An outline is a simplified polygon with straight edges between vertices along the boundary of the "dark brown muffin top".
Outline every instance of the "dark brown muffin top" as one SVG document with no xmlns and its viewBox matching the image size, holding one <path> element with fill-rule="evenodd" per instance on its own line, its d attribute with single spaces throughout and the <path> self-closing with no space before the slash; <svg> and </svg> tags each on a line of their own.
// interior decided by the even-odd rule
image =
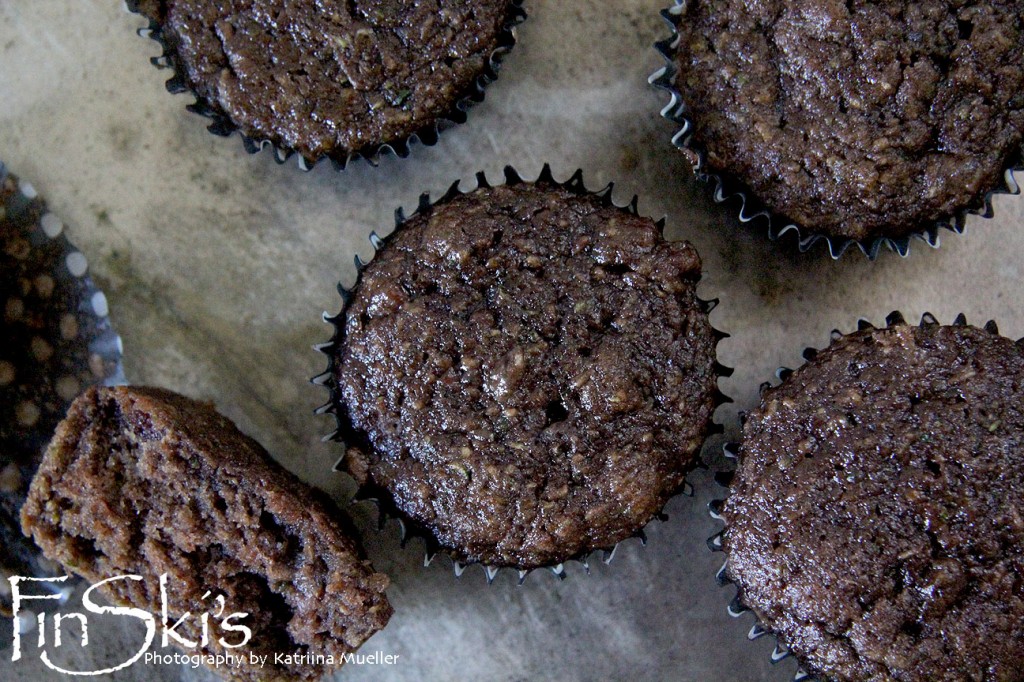
<svg viewBox="0 0 1024 682">
<path fill-rule="evenodd" d="M 380 144 L 400 141 L 444 117 L 485 72 L 511 14 L 510 0 L 357 0 L 348 3 L 337 0 L 141 0 L 136 7 L 162 27 L 162 37 L 180 63 L 190 87 L 208 105 L 225 116 L 245 134 L 296 151 L 311 160 L 324 156 L 343 159 L 351 152 L 373 151 Z"/>
<path fill-rule="evenodd" d="M 1009 340 L 976 327 L 899 326 L 861 331 L 838 340 L 776 388 L 769 389 L 744 426 L 741 459 L 732 494 L 724 508 L 728 576 L 738 584 L 742 600 L 815 673 L 835 680 L 1024 680 L 1024 449 L 1024 349 Z"/>
<path fill-rule="evenodd" d="M 815 233 L 856 240 L 902 236 L 927 229 L 935 220 L 950 217 L 996 187 L 1013 157 L 1020 157 L 1024 135 L 1024 5 L 1018 0 L 937 0 L 909 1 L 765 0 L 693 0 L 683 10 L 676 63 L 680 70 L 675 82 L 695 123 L 694 142 L 706 149 L 710 169 L 731 174 L 748 186 L 772 211 Z"/>
<path fill-rule="evenodd" d="M 268 657 L 266 668 L 247 660 L 226 673 L 237 680 L 312 679 L 343 663 L 341 659 L 387 623 L 392 611 L 384 592 L 389 579 L 373 571 L 346 527 L 347 521 L 328 499 L 276 464 L 266 451 L 210 405 L 154 387 L 91 388 L 76 400 L 62 421 L 34 480 L 22 512 L 22 525 L 47 555 L 94 583 L 119 575 L 139 574 L 143 581 L 113 581 L 99 588 L 110 600 L 161 614 L 160 575 L 168 575 L 167 612 L 174 623 L 185 613 L 199 614 L 211 609 L 208 639 L 198 615 L 187 617 L 175 629 L 180 636 L 200 644 L 189 653 L 222 654 L 242 641 L 239 632 L 223 630 L 211 605 L 224 596 L 223 614 L 245 613 L 232 624 L 249 628 L 252 636 L 239 651 Z M 275 653 L 297 657 L 278 661 Z M 315 656 L 334 657 L 324 665 Z"/>
<path fill-rule="evenodd" d="M 556 564 L 598 548 L 608 548 L 639 531 L 681 486 L 709 429 L 716 400 L 715 336 L 695 289 L 700 276 L 700 259 L 690 244 L 665 242 L 653 221 L 546 182 L 476 190 L 421 211 L 401 226 L 365 270 L 345 312 L 334 364 L 339 417 L 348 446 L 344 464 L 360 483 L 379 490 L 406 516 L 461 560 L 527 568 Z"/>
</svg>

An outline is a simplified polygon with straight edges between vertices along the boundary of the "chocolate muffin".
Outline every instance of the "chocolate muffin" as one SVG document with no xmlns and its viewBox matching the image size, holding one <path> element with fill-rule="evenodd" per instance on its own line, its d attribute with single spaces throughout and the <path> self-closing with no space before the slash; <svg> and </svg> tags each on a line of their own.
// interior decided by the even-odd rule
<svg viewBox="0 0 1024 682">
<path fill-rule="evenodd" d="M 739 587 L 739 599 L 816 675 L 831 680 L 1024 680 L 1024 509 L 1024 347 L 998 335 L 993 324 L 984 329 L 967 326 L 962 317 L 952 326 L 939 326 L 928 319 L 919 327 L 908 326 L 896 315 L 886 329 L 867 328 L 837 339 L 776 387 L 767 389 L 744 425 L 739 465 L 731 495 L 723 507 L 726 576 Z"/>
<path fill-rule="evenodd" d="M 120 340 L 110 327 L 106 299 L 87 275 L 86 258 L 63 236 L 64 226 L 29 183 L 21 181 L 0 163 L 0 320 L 3 342 L 0 346 L 0 591 L 0 611 L 7 612 L 9 604 L 8 575 L 37 576 L 47 573 L 50 568 L 33 545 L 21 535 L 18 515 L 30 482 L 53 431 L 73 399 L 84 388 L 95 383 L 121 381 Z"/>
<path fill-rule="evenodd" d="M 637 534 L 681 486 L 712 426 L 712 415 L 719 401 L 715 347 L 719 335 L 708 322 L 709 306 L 695 295 L 702 263 L 690 243 L 665 241 L 656 222 L 611 204 L 610 193 L 587 194 L 577 176 L 569 185 L 558 185 L 546 167 L 537 183 L 524 183 L 508 168 L 509 185 L 491 188 L 480 174 L 481 187 L 465 195 L 454 188 L 434 206 L 424 199 L 415 216 L 401 222 L 361 275 L 336 323 L 328 379 L 346 453 L 340 464 L 366 491 L 460 562 L 529 569 L 556 565 Z"/>
<path fill-rule="evenodd" d="M 1016 0 L 988 0 L 974 4 L 956 0 L 896 0 L 839 2 L 831 0 L 745 2 L 738 0 L 684 2 L 675 19 L 679 45 L 673 52 L 674 81 L 692 125 L 692 144 L 701 154 L 709 172 L 733 177 L 782 221 L 834 239 L 867 242 L 883 237 L 898 238 L 935 229 L 935 221 L 948 222 L 967 208 L 981 209 L 985 195 L 1000 187 L 1007 167 L 1021 166 L 1024 124 L 1024 6 Z"/>
<path fill-rule="evenodd" d="M 389 580 L 371 569 L 331 502 L 276 464 L 261 446 L 210 407 L 160 388 L 92 388 L 75 401 L 52 441 L 22 510 L 22 526 L 47 555 L 95 584 L 113 576 L 137 574 L 144 580 L 108 582 L 99 589 L 112 601 L 161 614 L 160 575 L 167 574 L 168 613 L 172 622 L 191 611 L 175 632 L 199 645 L 188 653 L 217 654 L 244 652 L 244 664 L 230 673 L 242 679 L 314 679 L 332 665 L 320 665 L 314 656 L 333 656 L 333 666 L 386 624 L 392 612 L 384 592 Z M 225 649 L 222 639 L 237 647 L 242 634 L 218 630 L 211 615 L 209 644 L 203 645 L 199 614 L 215 608 L 219 594 L 225 598 L 224 614 L 245 613 L 231 624 L 250 628 L 252 636 L 242 649 Z M 249 654 L 270 655 L 266 669 L 252 663 Z M 275 652 L 299 656 L 286 662 L 275 662 Z"/>
<path fill-rule="evenodd" d="M 275 0 L 134 0 L 128 6 L 149 18 L 178 75 L 167 84 L 173 90 L 189 89 L 198 96 L 197 111 L 215 118 L 211 130 L 225 135 L 239 129 L 253 151 L 267 141 L 288 152 L 298 152 L 307 163 L 327 156 L 342 164 L 355 153 L 372 158 L 384 144 L 404 153 L 406 142 L 414 133 L 431 143 L 442 120 L 464 121 L 466 103 L 483 99 L 483 86 L 495 77 L 499 57 L 515 43 L 510 28 L 524 17 L 518 0 L 451 0 L 297 1 Z"/>
</svg>

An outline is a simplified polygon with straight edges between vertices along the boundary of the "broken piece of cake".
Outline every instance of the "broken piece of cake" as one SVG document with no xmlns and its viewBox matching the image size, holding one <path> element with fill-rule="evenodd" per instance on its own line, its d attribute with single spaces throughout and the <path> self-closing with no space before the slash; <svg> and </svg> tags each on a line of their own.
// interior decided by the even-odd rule
<svg viewBox="0 0 1024 682">
<path fill-rule="evenodd" d="M 95 584 L 116 576 L 135 575 L 143 578 L 114 580 L 98 588 L 110 601 L 144 609 L 160 617 L 165 597 L 171 625 L 190 612 L 172 632 L 173 643 L 192 654 L 234 654 L 246 657 L 242 666 L 220 671 L 241 679 L 312 679 L 330 670 L 386 624 L 393 611 L 386 597 L 387 577 L 374 571 L 328 499 L 276 464 L 263 448 L 210 406 L 160 388 L 120 387 L 90 389 L 76 400 L 58 429 L 34 480 L 21 516 L 24 533 L 30 534 L 47 556 Z M 218 609 L 233 619 L 202 623 L 199 614 Z M 263 667 L 250 663 L 252 652 L 268 658 Z"/>
</svg>

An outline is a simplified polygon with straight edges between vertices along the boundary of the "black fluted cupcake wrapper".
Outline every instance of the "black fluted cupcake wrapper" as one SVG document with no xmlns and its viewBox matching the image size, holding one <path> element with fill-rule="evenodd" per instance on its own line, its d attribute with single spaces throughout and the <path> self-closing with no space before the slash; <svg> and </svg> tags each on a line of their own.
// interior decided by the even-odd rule
<svg viewBox="0 0 1024 682">
<path fill-rule="evenodd" d="M 330 395 L 329 400 L 315 411 L 319 414 L 334 414 L 337 428 L 323 439 L 344 443 L 352 441 L 351 426 L 339 411 L 341 395 L 333 379 L 337 370 L 336 350 L 344 343 L 344 318 L 354 292 L 358 287 L 367 264 L 356 254 L 355 261 L 357 276 L 355 284 L 350 289 L 338 284 L 338 291 L 342 299 L 342 308 L 336 316 L 325 312 L 322 319 L 333 327 L 332 340 L 314 347 L 328 357 L 327 370 L 312 379 L 313 383 L 325 387 Z M 425 546 L 424 566 L 428 566 L 437 554 L 447 554 L 451 559 L 455 575 L 459 577 L 472 562 L 461 561 L 451 554 L 452 550 L 442 547 L 430 531 L 406 517 L 396 506 L 388 492 L 371 484 L 362 486 L 356 492 L 355 501 L 370 500 L 377 506 L 380 529 L 384 528 L 388 519 L 399 521 L 402 546 L 415 537 L 422 539 Z M 536 181 L 525 180 L 511 165 L 504 168 L 504 185 L 515 185 L 528 182 L 560 188 L 577 195 L 598 197 L 603 205 L 638 215 L 638 196 L 625 205 L 616 204 L 613 199 L 614 182 L 597 191 L 588 190 L 584 183 L 582 170 L 578 170 L 563 182 L 556 181 L 549 165 L 545 164 Z M 395 230 L 384 238 L 371 231 L 369 239 L 375 255 L 388 245 L 389 241 L 411 217 L 465 194 L 492 186 L 482 171 L 475 175 L 476 185 L 469 189 L 461 189 L 461 181 L 455 181 L 442 196 L 434 201 L 425 193 L 420 196 L 416 210 L 408 216 L 402 208 L 395 210 Z M 595 557 L 608 564 L 624 540 L 611 547 L 596 549 L 567 559 L 557 565 L 527 570 L 504 566 L 481 565 L 488 583 L 492 582 L 502 570 L 516 573 L 520 585 L 530 573 L 537 570 L 549 570 L 560 579 L 566 578 L 566 563 L 578 562 L 587 574 Z M 704 300 L 697 297 L 702 312 L 708 314 L 718 306 L 718 299 Z M 713 413 L 722 404 L 733 402 L 716 387 Z M 734 370 L 715 361 L 715 370 L 718 378 L 730 376 Z M 723 427 L 712 420 L 708 426 L 705 439 L 723 432 Z M 693 495 L 692 485 L 685 480 L 676 494 Z M 646 544 L 646 533 L 641 529 L 631 536 Z M 712 328 L 717 343 L 730 335 Z M 658 231 L 664 233 L 665 219 L 656 221 Z M 665 521 L 668 517 L 662 511 L 651 520 Z M 342 472 L 342 457 L 334 466 L 335 471 Z M 696 465 L 702 465 L 697 455 Z"/>
<path fill-rule="evenodd" d="M 484 100 L 486 87 L 497 79 L 504 58 L 515 46 L 517 40 L 516 27 L 528 17 L 521 0 L 512 0 L 508 19 L 499 35 L 497 47 L 490 53 L 484 70 L 456 100 L 451 109 L 403 139 L 385 141 L 336 156 L 328 154 L 314 158 L 308 158 L 288 147 L 264 138 L 247 135 L 218 108 L 209 104 L 190 89 L 184 69 L 174 52 L 163 39 L 160 25 L 139 11 L 140 0 L 125 0 L 126 9 L 148 19 L 150 25 L 138 30 L 139 36 L 151 38 L 161 46 L 162 54 L 149 60 L 156 68 L 173 70 L 173 74 L 166 82 L 166 89 L 173 94 L 191 94 L 196 98 L 193 103 L 186 106 L 188 110 L 210 120 L 207 129 L 215 135 L 227 138 L 238 131 L 246 153 L 255 154 L 266 148 L 272 149 L 275 162 L 285 164 L 294 156 L 300 169 L 308 172 L 324 159 L 329 160 L 336 170 L 344 171 L 350 163 L 361 159 L 376 168 L 383 155 L 392 154 L 400 158 L 408 157 L 413 146 L 418 143 L 428 147 L 436 144 L 441 133 L 450 128 L 466 122 L 469 109 Z"/>
<path fill-rule="evenodd" d="M 0 188 L 11 187 L 0 194 L 0 225 L 3 229 L 5 255 L 14 269 L 3 274 L 4 346 L 0 353 L 0 446 L 0 574 L 4 585 L 8 576 L 47 577 L 59 570 L 21 533 L 19 511 L 54 428 L 77 393 L 90 385 L 124 383 L 121 340 L 110 325 L 107 300 L 89 276 L 87 258 L 65 237 L 65 224 L 48 209 L 31 184 L 12 175 L 0 161 Z M 10 594 L 0 594 L 0 611 L 8 608 Z M 22 277 L 18 263 L 29 263 Z"/>
<path fill-rule="evenodd" d="M 709 168 L 706 151 L 694 141 L 695 123 L 688 114 L 688 107 L 675 84 L 678 71 L 675 60 L 679 47 L 679 29 L 687 0 L 676 0 L 674 5 L 661 13 L 673 32 L 671 36 L 654 44 L 666 63 L 649 77 L 649 83 L 669 94 L 669 101 L 661 111 L 661 115 L 681 127 L 672 139 L 672 144 L 684 153 L 698 179 L 712 187 L 714 202 L 721 203 L 735 200 L 739 205 L 738 219 L 743 223 L 761 219 L 766 222 L 768 236 L 773 242 L 791 234 L 800 252 L 806 252 L 822 242 L 833 259 L 839 259 L 850 247 L 855 247 L 871 260 L 875 259 L 884 247 L 904 257 L 909 255 L 911 241 L 918 239 L 936 249 L 940 244 L 940 231 L 945 230 L 958 234 L 964 234 L 968 215 L 977 215 L 988 219 L 994 216 L 992 197 L 998 194 L 1020 195 L 1021 189 L 1015 173 L 1024 172 L 1024 145 L 1010 160 L 1004 170 L 1002 184 L 988 191 L 980 198 L 951 216 L 937 218 L 923 230 L 904 237 L 880 237 L 864 240 L 834 237 L 815 232 L 774 213 L 743 183 L 727 172 Z"/>
<path fill-rule="evenodd" d="M 770 657 L 773 664 L 792 656 L 788 646 L 774 633 L 762 624 L 758 615 L 744 603 L 743 589 L 730 578 L 727 558 L 714 577 L 720 586 L 736 585 L 737 593 L 726 608 L 731 617 L 740 617 L 749 611 L 754 614 L 755 621 L 748 632 L 748 639 L 752 641 L 767 635 L 776 635 L 776 646 Z M 781 366 L 775 371 L 776 382 L 766 381 L 759 385 L 759 395 L 763 396 L 766 391 L 786 381 L 796 370 Z M 707 540 L 708 548 L 714 552 L 725 552 L 724 539 L 727 526 Z M 725 524 L 722 510 L 727 498 L 720 498 L 709 502 L 708 511 L 712 518 Z M 742 443 L 730 442 L 723 445 L 723 451 L 727 459 L 737 461 L 742 455 Z M 894 311 L 885 317 L 885 327 L 903 326 L 908 323 L 900 311 Z M 939 326 L 940 322 L 931 313 L 925 312 L 917 325 L 923 328 Z M 733 476 L 733 471 L 723 471 L 716 474 L 716 481 L 723 487 L 730 488 Z M 793 678 L 797 682 L 809 682 L 818 679 L 800 667 Z M 806 362 L 814 360 L 823 349 L 808 347 L 801 353 Z M 877 328 L 869 321 L 861 317 L 857 323 L 856 332 Z M 990 320 L 983 327 L 989 334 L 1000 335 L 996 321 Z M 952 325 L 962 327 L 968 326 L 967 318 L 962 312 L 953 320 Z M 830 332 L 830 344 L 846 336 L 841 330 L 835 329 Z M 745 424 L 746 414 L 741 411 L 739 418 L 741 425 Z M 1016 342 L 1018 346 L 1024 347 L 1024 337 Z"/>
</svg>

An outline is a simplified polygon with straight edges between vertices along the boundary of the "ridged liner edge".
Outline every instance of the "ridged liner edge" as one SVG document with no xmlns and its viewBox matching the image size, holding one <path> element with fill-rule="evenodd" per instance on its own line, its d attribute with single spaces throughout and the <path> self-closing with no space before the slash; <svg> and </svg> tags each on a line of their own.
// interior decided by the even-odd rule
<svg viewBox="0 0 1024 682">
<path fill-rule="evenodd" d="M 331 398 L 316 410 L 317 414 L 332 413 L 335 417 L 336 429 L 323 438 L 344 443 L 347 425 L 336 409 L 340 396 L 332 378 L 337 370 L 335 352 L 344 339 L 344 317 L 354 292 L 358 287 L 367 264 L 356 254 L 355 259 L 357 274 L 356 282 L 350 289 L 338 284 L 337 289 L 342 298 L 342 309 L 337 315 L 323 314 L 324 321 L 335 328 L 330 342 L 316 345 L 314 349 L 328 356 L 327 370 L 313 378 L 312 382 L 327 389 Z M 378 507 L 379 527 L 383 528 L 389 518 L 395 519 L 400 523 L 402 547 L 412 538 L 422 538 L 426 547 L 424 565 L 429 565 L 435 556 L 446 551 L 428 531 L 409 520 L 390 502 L 384 491 L 364 485 L 357 490 L 354 501 L 370 500 Z M 557 187 L 581 196 L 596 196 L 604 206 L 626 211 L 632 215 L 639 215 L 637 195 L 624 205 L 615 204 L 612 197 L 614 182 L 597 191 L 588 190 L 584 184 L 582 169 L 576 171 L 565 182 L 558 182 L 554 177 L 549 164 L 545 164 L 536 181 L 527 181 L 511 165 L 504 168 L 504 184 L 511 186 L 530 182 Z M 456 197 L 492 187 L 482 171 L 475 175 L 477 186 L 467 190 L 460 189 L 461 180 L 454 182 L 440 198 L 432 202 L 428 193 L 420 195 L 417 209 L 408 217 L 400 207 L 395 212 L 395 230 L 383 238 L 372 232 L 368 238 L 376 255 L 408 220 Z M 588 575 L 591 557 L 600 551 L 604 563 L 609 563 L 623 540 L 611 547 L 589 551 L 553 566 L 528 569 L 480 564 L 483 568 L 488 584 L 492 583 L 501 570 L 517 571 L 520 586 L 531 571 L 547 569 L 560 579 L 566 578 L 564 563 L 577 561 Z M 714 412 L 722 405 L 733 401 L 716 387 L 714 408 L 703 440 L 724 431 L 723 426 L 714 421 Z M 705 300 L 696 297 L 703 313 L 708 314 L 718 306 L 718 299 Z M 715 360 L 714 367 L 718 378 L 730 376 L 734 371 Z M 454 574 L 460 577 L 469 564 L 452 558 Z M 692 485 L 684 480 L 676 494 L 693 495 Z M 716 345 L 729 335 L 711 326 Z M 646 544 L 646 534 L 641 528 L 633 537 Z M 665 222 L 664 218 L 655 222 L 659 232 L 663 235 Z M 660 511 L 652 520 L 667 521 L 667 515 Z M 695 467 L 704 466 L 697 451 Z M 333 469 L 341 472 L 340 458 Z"/>
<path fill-rule="evenodd" d="M 766 635 L 773 635 L 776 639 L 776 645 L 771 655 L 771 663 L 776 663 L 793 655 L 781 637 L 762 624 L 754 611 L 743 604 L 742 589 L 728 577 L 728 563 L 726 559 L 716 574 L 716 582 L 722 587 L 733 583 L 737 588 L 737 593 L 727 607 L 727 611 L 731 617 L 740 617 L 747 612 L 754 613 L 755 621 L 748 632 L 747 638 L 752 641 Z M 759 386 L 759 396 L 763 396 L 766 391 L 783 383 L 796 371 L 786 367 L 779 367 L 774 374 L 779 383 L 765 382 Z M 710 501 L 707 512 L 715 520 L 724 523 L 724 518 L 721 513 L 726 497 Z M 726 458 L 736 461 L 741 457 L 742 443 L 730 442 L 722 446 Z M 725 528 L 708 539 L 707 544 L 712 552 L 724 552 L 724 538 Z M 794 682 L 822 682 L 822 679 L 804 669 L 802 663 L 793 678 Z M 894 311 L 885 317 L 885 328 L 907 325 L 904 316 L 898 311 Z M 922 316 L 918 326 L 924 328 L 939 326 L 938 318 L 926 311 Z M 716 474 L 716 481 L 723 487 L 729 488 L 735 471 L 724 471 Z M 804 360 L 809 363 L 825 348 L 806 347 L 802 353 Z M 857 321 L 857 332 L 878 328 L 866 319 L 862 318 Z M 999 335 L 998 326 L 993 319 L 984 324 L 984 330 L 994 335 Z M 963 327 L 968 325 L 966 316 L 960 312 L 951 325 Z M 844 333 L 837 329 L 830 331 L 830 344 L 844 337 Z M 741 424 L 745 424 L 746 414 L 741 412 L 739 417 Z M 1016 342 L 1018 346 L 1024 347 L 1024 337 Z"/>
<path fill-rule="evenodd" d="M 149 60 L 159 69 L 173 69 L 174 75 L 165 82 L 166 89 L 173 94 L 191 94 L 196 98 L 193 103 L 186 106 L 187 110 L 211 120 L 207 128 L 214 136 L 227 137 L 238 131 L 247 154 L 255 154 L 267 147 L 274 149 L 274 159 L 279 164 L 284 164 L 294 155 L 300 170 L 308 171 L 324 160 L 329 160 L 337 171 L 344 171 L 352 161 L 362 159 L 373 167 L 378 166 L 382 155 L 390 153 L 399 158 L 409 157 L 412 145 L 418 142 L 428 147 L 437 144 L 441 132 L 466 122 L 469 109 L 484 100 L 486 87 L 497 80 L 502 62 L 517 42 L 516 27 L 528 18 L 522 0 L 511 0 L 508 19 L 498 37 L 498 46 L 490 54 L 483 72 L 475 79 L 465 94 L 459 97 L 449 111 L 438 115 L 435 121 L 425 125 L 402 140 L 385 142 L 348 152 L 342 158 L 326 154 L 313 158 L 308 158 L 288 147 L 245 134 L 222 112 L 206 103 L 190 89 L 185 73 L 174 52 L 162 38 L 160 25 L 147 17 L 138 10 L 138 0 L 123 0 L 126 11 L 142 16 L 150 23 L 136 32 L 141 36 L 151 38 L 161 46 L 162 54 Z"/>
<path fill-rule="evenodd" d="M 683 14 L 689 0 L 676 0 L 676 4 L 660 13 L 673 32 L 671 36 L 655 43 L 655 47 L 666 63 L 648 78 L 650 84 L 668 93 L 670 99 L 660 112 L 662 117 L 683 127 L 672 137 L 672 144 L 684 153 L 692 166 L 695 176 L 712 187 L 714 201 L 720 204 L 736 198 L 740 205 L 738 219 L 744 224 L 762 216 L 766 220 L 769 240 L 777 241 L 790 232 L 794 234 L 800 252 L 805 253 L 821 241 L 825 244 L 832 259 L 837 260 L 852 246 L 856 246 L 869 260 L 875 260 L 883 246 L 906 258 L 909 254 L 911 240 L 919 239 L 935 249 L 940 245 L 939 231 L 943 229 L 959 234 L 964 234 L 968 214 L 990 219 L 994 216 L 992 197 L 997 194 L 1019 195 L 1021 189 L 1014 172 L 1024 172 L 1024 142 L 1016 156 L 1011 158 L 1004 172 L 1004 185 L 991 190 L 952 216 L 938 219 L 922 231 L 898 238 L 880 237 L 868 240 L 840 239 L 811 231 L 774 214 L 740 182 L 728 174 L 709 170 L 705 151 L 693 142 L 694 122 L 686 114 L 687 106 L 675 84 L 678 68 L 675 63 L 680 39 L 678 29 L 683 21 Z"/>
</svg>

